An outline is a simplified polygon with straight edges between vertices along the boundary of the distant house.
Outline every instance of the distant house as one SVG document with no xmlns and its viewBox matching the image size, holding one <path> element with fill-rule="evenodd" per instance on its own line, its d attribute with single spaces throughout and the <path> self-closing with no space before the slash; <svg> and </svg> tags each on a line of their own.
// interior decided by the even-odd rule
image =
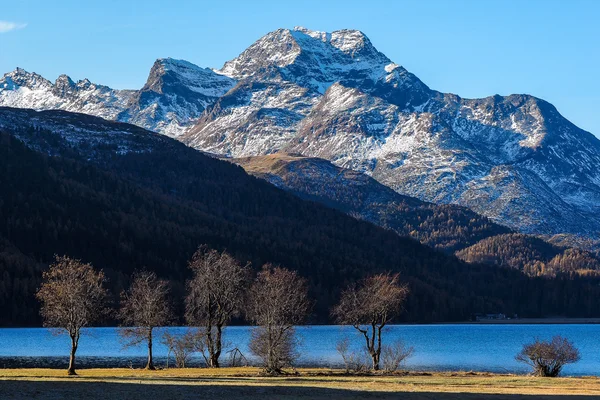
<svg viewBox="0 0 600 400">
<path fill-rule="evenodd" d="M 475 314 L 473 320 L 479 322 L 479 321 L 500 320 L 506 320 L 507 318 L 506 314 L 500 313 L 491 313 L 485 314 L 481 313 L 477 313 L 478 314 Z"/>
</svg>

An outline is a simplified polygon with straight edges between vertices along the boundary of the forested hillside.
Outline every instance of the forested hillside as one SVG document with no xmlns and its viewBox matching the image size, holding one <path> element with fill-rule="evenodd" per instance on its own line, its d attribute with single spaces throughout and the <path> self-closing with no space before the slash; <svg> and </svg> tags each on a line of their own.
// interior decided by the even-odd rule
<svg viewBox="0 0 600 400">
<path fill-rule="evenodd" d="M 468 262 L 475 263 L 484 263 L 521 270 L 529 276 L 554 276 L 558 274 L 569 274 L 574 273 L 582 275 L 600 275 L 600 260 L 597 255 L 588 251 L 572 248 L 562 248 L 540 239 L 529 235 L 517 234 L 504 234 L 484 239 L 472 246 L 457 252 L 458 257 Z"/>
<path fill-rule="evenodd" d="M 285 153 L 276 153 L 268 155 L 235 159 L 248 173 L 264 179 L 305 199 L 319 202 L 358 218 L 395 231 L 402 236 L 409 236 L 432 247 L 451 253 L 476 243 L 480 240 L 498 234 L 508 233 L 512 231 L 464 207 L 430 203 L 408 196 L 403 196 L 363 173 L 338 167 L 326 160 Z"/>
<path fill-rule="evenodd" d="M 20 125 L 4 126 L 0 144 L 0 232 L 4 248 L 0 262 L 0 320 L 3 325 L 38 324 L 37 305 L 32 295 L 39 284 L 40 272 L 55 254 L 66 254 L 90 262 L 107 272 L 112 292 L 116 294 L 126 285 L 131 271 L 146 267 L 173 281 L 175 297 L 181 296 L 187 261 L 197 246 L 203 243 L 218 249 L 227 249 L 241 260 L 250 260 L 256 269 L 266 262 L 273 262 L 298 271 L 309 279 L 311 296 L 316 300 L 313 321 L 327 322 L 331 304 L 336 301 L 341 288 L 360 277 L 376 271 L 400 271 L 412 290 L 402 319 L 410 321 L 437 321 L 464 320 L 475 312 L 499 311 L 531 316 L 550 315 L 589 316 L 600 315 L 596 302 L 600 289 L 595 279 L 559 277 L 555 279 L 528 278 L 518 271 L 477 264 L 468 264 L 394 233 L 312 202 L 304 201 L 265 182 L 249 176 L 239 167 L 206 156 L 171 139 L 112 123 L 110 140 L 97 141 L 91 131 L 83 134 L 78 115 L 68 115 L 69 123 L 47 124 L 52 130 L 42 129 L 38 113 L 30 112 Z M 131 149 L 140 144 L 146 151 L 116 151 L 114 141 L 120 137 Z M 97 135 L 102 135 L 103 120 L 95 118 L 85 128 L 95 127 Z M 68 136 L 74 131 L 81 135 L 79 142 Z M 37 127 L 27 126 L 25 121 L 35 121 Z M 30 149 L 44 149 L 45 155 Z M 28 149 L 16 136 L 28 143 Z"/>
</svg>

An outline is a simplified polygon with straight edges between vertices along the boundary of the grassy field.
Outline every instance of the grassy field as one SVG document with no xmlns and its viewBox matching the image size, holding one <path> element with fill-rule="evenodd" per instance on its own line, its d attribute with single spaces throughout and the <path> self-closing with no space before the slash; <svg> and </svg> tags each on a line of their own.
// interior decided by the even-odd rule
<svg viewBox="0 0 600 400">
<path fill-rule="evenodd" d="M 261 399 L 267 397 L 281 399 L 336 399 L 340 398 L 405 399 L 413 400 L 430 399 L 535 399 L 539 398 L 552 399 L 600 398 L 600 378 L 538 378 L 523 376 L 476 373 L 411 373 L 406 375 L 382 376 L 347 376 L 340 371 L 321 369 L 299 369 L 298 374 L 279 377 L 261 377 L 257 368 L 225 368 L 220 370 L 200 369 L 174 369 L 155 371 L 124 369 L 91 369 L 78 371 L 79 375 L 75 377 L 67 377 L 65 371 L 46 369 L 12 369 L 0 370 L 0 399 L 110 399 L 183 399 L 230 398 Z"/>
</svg>

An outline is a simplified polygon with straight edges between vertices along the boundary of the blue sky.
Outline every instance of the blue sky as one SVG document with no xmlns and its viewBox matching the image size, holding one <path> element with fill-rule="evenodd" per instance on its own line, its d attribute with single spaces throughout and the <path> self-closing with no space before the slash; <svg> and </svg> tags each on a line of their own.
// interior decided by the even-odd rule
<svg viewBox="0 0 600 400">
<path fill-rule="evenodd" d="M 330 31 L 345 28 L 362 29 L 380 51 L 415 74 L 433 89 L 456 93 L 464 97 L 482 97 L 495 94 L 529 93 L 552 102 L 560 112 L 580 127 L 600 136 L 600 1 L 591 0 L 457 1 L 351 1 L 306 0 L 298 1 L 216 1 L 102 0 L 14 0 L 3 2 L 0 12 L 0 73 L 8 72 L 18 66 L 53 80 L 61 73 L 66 73 L 76 80 L 85 78 L 117 88 L 140 88 L 155 58 L 170 57 L 185 59 L 201 66 L 220 67 L 266 33 L 279 27 L 290 28 L 299 25 L 316 30 Z"/>
</svg>

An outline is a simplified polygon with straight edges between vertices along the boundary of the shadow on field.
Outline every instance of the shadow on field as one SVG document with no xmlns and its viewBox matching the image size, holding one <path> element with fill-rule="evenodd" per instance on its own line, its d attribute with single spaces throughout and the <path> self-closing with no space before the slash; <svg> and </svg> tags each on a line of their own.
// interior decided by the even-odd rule
<svg viewBox="0 0 600 400">
<path fill-rule="evenodd" d="M 567 399 L 590 399 L 594 396 L 528 395 L 444 393 L 374 392 L 338 389 L 307 387 L 281 386 L 207 385 L 175 384 L 142 384 L 130 382 L 121 383 L 78 381 L 36 381 L 0 380 L 0 400 L 27 399 L 51 400 L 66 399 L 138 400 L 183 399 L 219 399 L 224 398 L 262 399 L 266 398 L 283 399 L 384 399 L 431 400 L 435 399 L 446 400 L 495 400 L 540 399 L 556 400 Z"/>
</svg>

